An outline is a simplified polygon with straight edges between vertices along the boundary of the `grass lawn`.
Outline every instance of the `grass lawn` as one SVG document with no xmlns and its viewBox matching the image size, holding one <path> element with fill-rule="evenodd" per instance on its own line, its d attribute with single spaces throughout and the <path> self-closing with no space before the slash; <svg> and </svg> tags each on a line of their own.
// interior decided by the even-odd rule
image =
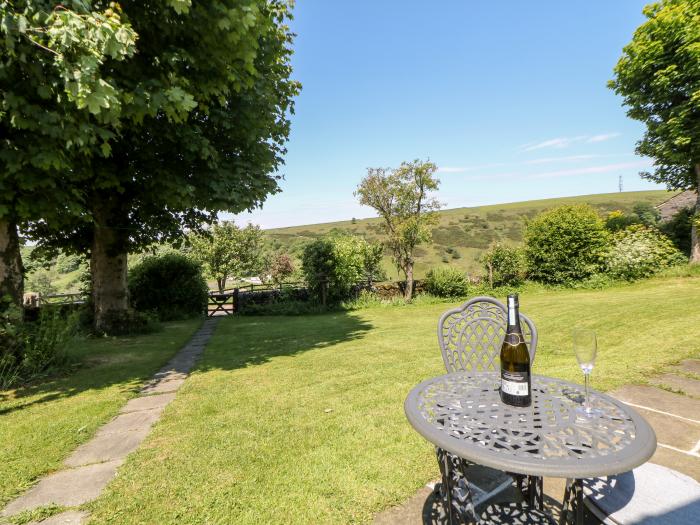
<svg viewBox="0 0 700 525">
<path fill-rule="evenodd" d="M 80 339 L 74 342 L 69 351 L 79 368 L 75 372 L 29 387 L 0 392 L 0 507 L 27 488 L 39 477 L 58 468 L 71 451 L 91 437 L 97 428 L 114 416 L 130 397 L 134 396 L 138 386 L 166 362 L 190 337 L 201 324 L 199 320 L 163 324 L 163 330 L 156 333 L 133 337 Z"/>
<path fill-rule="evenodd" d="M 351 312 L 302 317 L 232 318 L 222 320 L 196 372 L 189 378 L 141 448 L 129 458 L 103 496 L 91 505 L 93 523 L 362 523 L 370 521 L 374 513 L 405 500 L 428 481 L 439 477 L 432 446 L 415 433 L 405 419 L 402 405 L 407 392 L 419 381 L 444 372 L 435 334 L 437 318 L 451 303 L 387 308 L 377 307 Z M 522 310 L 536 321 L 541 335 L 534 371 L 580 382 L 582 378 L 571 349 L 570 331 L 575 325 L 596 328 L 600 337 L 600 354 L 592 386 L 605 389 L 643 380 L 666 364 L 700 353 L 700 278 L 664 278 L 600 291 L 535 291 L 521 295 Z"/>
</svg>

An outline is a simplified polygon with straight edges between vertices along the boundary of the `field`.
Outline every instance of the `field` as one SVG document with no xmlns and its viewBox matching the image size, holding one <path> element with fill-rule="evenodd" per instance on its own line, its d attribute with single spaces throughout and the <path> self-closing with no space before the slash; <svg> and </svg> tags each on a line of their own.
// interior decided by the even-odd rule
<svg viewBox="0 0 700 525">
<path fill-rule="evenodd" d="M 433 240 L 431 244 L 418 247 L 416 254 L 416 277 L 421 279 L 430 268 L 443 265 L 450 265 L 470 273 L 482 271 L 478 259 L 480 255 L 492 242 L 499 241 L 509 245 L 521 242 L 524 222 L 544 210 L 565 204 L 589 203 L 603 214 L 615 210 L 629 211 L 637 202 L 646 202 L 657 205 L 671 197 L 674 192 L 658 191 L 648 191 L 601 194 L 511 203 L 477 207 L 441 210 L 439 223 L 433 231 Z M 364 236 L 369 240 L 376 241 L 382 239 L 378 219 L 360 219 L 346 221 L 266 230 L 273 246 L 286 249 L 298 254 L 305 243 L 332 230 L 338 230 Z M 384 268 L 390 278 L 397 279 L 398 275 L 387 254 L 384 259 Z"/>
<path fill-rule="evenodd" d="M 102 497 L 90 505 L 92 523 L 179 523 L 369 523 L 375 513 L 407 499 L 438 474 L 433 447 L 414 432 L 404 417 L 402 403 L 411 386 L 444 370 L 434 333 L 438 316 L 453 304 L 421 304 L 420 300 L 409 306 L 375 307 L 348 312 L 296 317 L 227 318 L 221 321 L 200 363 L 140 449 L 130 456 Z M 626 383 L 643 382 L 663 366 L 700 353 L 696 327 L 700 325 L 700 276 L 661 278 L 597 291 L 526 289 L 521 296 L 522 310 L 536 322 L 541 337 L 533 372 L 581 382 L 582 378 L 571 349 L 570 333 L 573 326 L 595 328 L 599 335 L 600 351 L 591 386 L 607 390 Z"/>
</svg>

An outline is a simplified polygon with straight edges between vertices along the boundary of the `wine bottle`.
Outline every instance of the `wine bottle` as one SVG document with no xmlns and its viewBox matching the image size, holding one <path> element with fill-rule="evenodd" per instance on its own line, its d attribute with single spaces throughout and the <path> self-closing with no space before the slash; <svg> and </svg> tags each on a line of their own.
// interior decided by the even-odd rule
<svg viewBox="0 0 700 525">
<path fill-rule="evenodd" d="M 530 357 L 528 349 L 524 339 L 520 323 L 518 294 L 510 294 L 508 298 L 508 323 L 500 354 L 501 370 L 501 381 L 500 396 L 503 403 L 514 406 L 521 407 L 530 406 L 532 399 L 531 390 Z"/>
</svg>

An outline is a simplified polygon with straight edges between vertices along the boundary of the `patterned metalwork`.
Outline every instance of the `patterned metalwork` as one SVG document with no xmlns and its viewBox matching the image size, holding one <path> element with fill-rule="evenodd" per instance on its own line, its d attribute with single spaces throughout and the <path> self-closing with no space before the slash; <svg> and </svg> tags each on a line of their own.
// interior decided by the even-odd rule
<svg viewBox="0 0 700 525">
<path fill-rule="evenodd" d="M 497 371 L 499 367 L 499 356 L 507 325 L 507 309 L 502 303 L 491 297 L 476 297 L 455 309 L 445 312 L 438 323 L 438 339 L 447 371 L 449 372 L 462 371 L 476 372 L 483 371 Z M 537 343 L 537 331 L 531 320 L 521 313 L 521 324 L 532 362 L 534 362 Z"/>
<path fill-rule="evenodd" d="M 540 476 L 589 477 L 628 470 L 644 462 L 653 454 L 656 444 L 655 436 L 649 425 L 630 408 L 603 394 L 591 392 L 590 400 L 593 407 L 601 409 L 602 415 L 591 420 L 578 418 L 575 410 L 583 401 L 583 387 L 556 379 L 537 376 L 532 377 L 533 405 L 525 408 L 512 407 L 501 403 L 499 395 L 499 376 L 495 373 L 455 373 L 438 377 L 418 385 L 409 395 L 405 404 L 407 417 L 416 430 L 433 443 L 462 458 L 490 467 L 516 473 Z"/>
</svg>

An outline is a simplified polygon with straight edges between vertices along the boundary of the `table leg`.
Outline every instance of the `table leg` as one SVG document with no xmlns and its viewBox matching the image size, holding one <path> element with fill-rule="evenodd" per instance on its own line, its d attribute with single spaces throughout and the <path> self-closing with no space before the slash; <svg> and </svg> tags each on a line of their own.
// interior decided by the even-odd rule
<svg viewBox="0 0 700 525">
<path fill-rule="evenodd" d="M 442 479 L 441 494 L 448 522 L 452 525 L 458 525 L 470 523 L 479 523 L 476 515 L 466 474 L 465 464 L 462 459 L 437 447 L 436 451 Z"/>
<path fill-rule="evenodd" d="M 569 522 L 568 515 L 571 510 L 573 517 L 573 522 L 576 525 L 583 525 L 584 514 L 583 493 L 583 489 L 582 480 L 578 479 L 567 479 L 559 525 L 563 525 Z"/>
</svg>

